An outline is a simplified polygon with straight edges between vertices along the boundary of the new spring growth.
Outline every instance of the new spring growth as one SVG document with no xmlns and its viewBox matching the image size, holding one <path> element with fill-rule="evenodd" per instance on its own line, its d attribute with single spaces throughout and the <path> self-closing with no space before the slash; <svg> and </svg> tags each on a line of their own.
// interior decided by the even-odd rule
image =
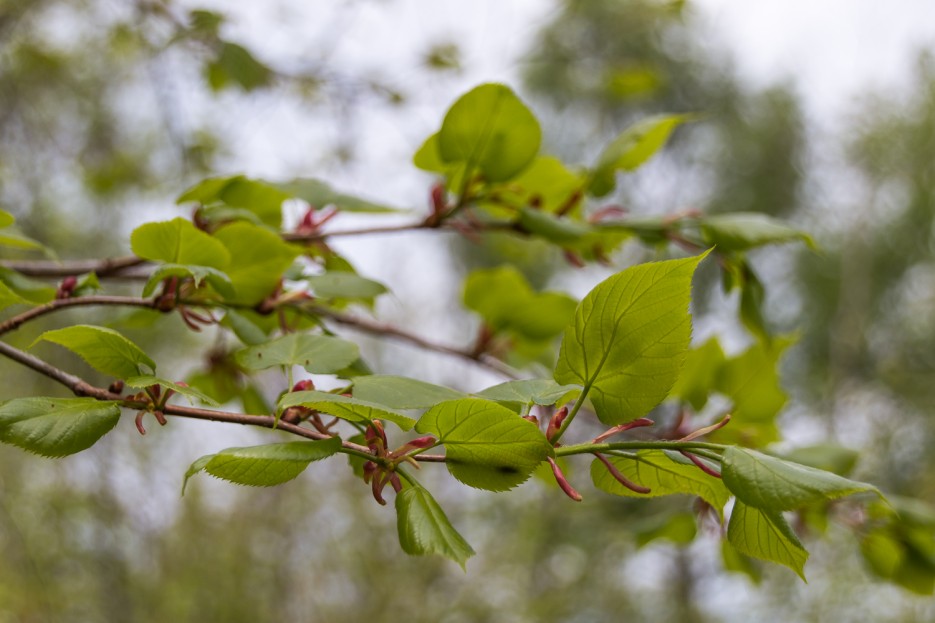
<svg viewBox="0 0 935 623">
<path fill-rule="evenodd" d="M 432 436 L 428 435 L 411 440 L 393 451 L 387 451 L 388 443 L 382 424 L 379 420 L 374 420 L 367 428 L 365 432 L 365 439 L 368 447 L 379 461 L 367 461 L 364 466 L 364 482 L 371 484 L 372 493 L 375 500 L 381 505 L 387 504 L 381 493 L 387 484 L 391 484 L 398 494 L 401 490 L 401 482 L 395 468 L 402 461 L 407 461 L 418 469 L 420 467 L 411 454 L 432 447 L 437 444 L 437 440 Z"/>
<path fill-rule="evenodd" d="M 637 493 L 644 494 L 649 494 L 651 489 L 637 484 L 631 481 L 627 478 L 608 460 L 601 453 L 595 452 L 594 455 L 605 467 L 612 476 L 623 486 Z"/>
<path fill-rule="evenodd" d="M 563 406 L 554 413 L 550 420 L 547 428 L 546 437 L 550 443 L 555 443 L 554 440 L 562 426 L 563 423 L 569 412 L 567 406 Z"/>
<path fill-rule="evenodd" d="M 439 226 L 443 219 L 445 213 L 448 209 L 446 193 L 444 184 L 440 182 L 434 185 L 431 190 L 430 200 L 431 202 L 431 212 L 425 221 L 425 226 L 435 227 Z"/>
<path fill-rule="evenodd" d="M 579 502 L 583 499 L 579 492 L 576 491 L 567 479 L 556 462 L 552 457 L 546 457 L 550 465 L 554 477 L 557 483 L 562 490 L 568 497 L 577 502 Z"/>
<path fill-rule="evenodd" d="M 285 409 L 280 417 L 282 420 L 292 424 L 297 424 L 311 417 L 313 414 L 317 416 L 317 412 L 307 407 L 297 405 Z M 315 389 L 314 382 L 310 379 L 305 379 L 299 381 L 294 384 L 290 391 L 292 392 L 305 391 L 310 391 Z"/>
<path fill-rule="evenodd" d="M 78 281 L 76 276 L 68 276 L 63 279 L 55 293 L 55 299 L 66 299 L 72 297 L 77 286 Z"/>
<path fill-rule="evenodd" d="M 611 428 L 594 438 L 590 443 L 600 443 L 615 435 L 637 427 L 642 427 L 653 426 L 654 422 L 647 418 L 638 418 L 631 421 Z"/>
<path fill-rule="evenodd" d="M 161 386 L 157 385 L 147 386 L 144 391 L 137 394 L 134 398 L 145 400 L 149 402 L 149 410 L 153 414 L 158 423 L 163 427 L 168 423 L 163 411 L 168 399 L 177 392 L 169 388 L 163 395 Z M 135 418 L 135 424 L 138 431 L 141 435 L 146 435 L 146 431 L 143 425 L 143 418 L 148 410 L 139 410 Z"/>
</svg>

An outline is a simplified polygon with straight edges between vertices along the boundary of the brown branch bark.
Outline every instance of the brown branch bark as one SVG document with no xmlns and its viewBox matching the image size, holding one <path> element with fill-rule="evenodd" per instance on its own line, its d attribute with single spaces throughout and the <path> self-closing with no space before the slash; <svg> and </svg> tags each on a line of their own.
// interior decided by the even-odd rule
<svg viewBox="0 0 935 623">
<path fill-rule="evenodd" d="M 132 297 L 97 295 L 64 299 L 57 299 L 43 305 L 29 309 L 0 323 L 0 335 L 14 330 L 29 321 L 46 314 L 70 307 L 91 306 L 131 306 L 149 308 L 156 308 L 155 300 Z"/>
<path fill-rule="evenodd" d="M 64 371 L 32 355 L 0 341 L 0 354 L 5 356 L 58 382 L 78 396 L 86 396 L 107 401 L 119 401 L 124 408 L 139 410 L 145 409 L 147 405 L 93 385 L 77 376 Z M 276 418 L 271 415 L 254 415 L 174 405 L 166 405 L 161 411 L 166 415 L 283 430 L 287 432 L 313 440 L 327 439 L 331 436 L 281 420 L 277 423 Z M 341 445 L 347 450 L 357 453 L 372 454 L 368 447 L 344 441 Z"/>
</svg>

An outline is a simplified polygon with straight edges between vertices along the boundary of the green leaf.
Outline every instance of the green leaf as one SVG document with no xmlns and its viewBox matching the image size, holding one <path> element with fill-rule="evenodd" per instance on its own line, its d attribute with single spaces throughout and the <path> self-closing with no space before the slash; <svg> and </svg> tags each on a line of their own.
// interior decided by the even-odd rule
<svg viewBox="0 0 935 623">
<path fill-rule="evenodd" d="M 463 299 L 466 306 L 481 315 L 487 324 L 495 331 L 508 331 L 530 340 L 544 340 L 553 338 L 561 332 L 572 319 L 576 305 L 575 300 L 564 294 L 556 292 L 534 292 L 524 276 L 513 266 L 506 265 L 496 268 L 471 271 L 465 282 Z"/>
<path fill-rule="evenodd" d="M 723 539 L 721 543 L 722 547 L 721 552 L 725 570 L 741 573 L 747 576 L 754 584 L 759 585 L 762 580 L 762 571 L 760 566 L 750 557 L 737 551 L 728 539 Z"/>
<path fill-rule="evenodd" d="M 782 453 L 781 458 L 785 460 L 822 470 L 831 472 L 844 477 L 851 472 L 856 464 L 859 454 L 856 450 L 828 443 L 798 448 Z"/>
<path fill-rule="evenodd" d="M 336 191 L 328 184 L 318 179 L 310 178 L 299 178 L 284 182 L 270 184 L 275 188 L 292 197 L 304 200 L 310 205 L 320 209 L 328 206 L 332 206 L 344 212 L 377 213 L 400 212 L 401 210 Z"/>
<path fill-rule="evenodd" d="M 426 409 L 442 402 L 465 397 L 464 393 L 444 387 L 410 378 L 390 375 L 371 375 L 359 377 L 354 379 L 353 391 L 354 397 L 364 401 L 380 404 L 395 409 Z"/>
<path fill-rule="evenodd" d="M 337 417 L 350 421 L 361 422 L 371 422 L 378 419 L 391 421 L 404 430 L 410 430 L 415 424 L 415 420 L 389 407 L 342 395 L 318 391 L 299 391 L 284 394 L 280 400 L 278 408 L 280 412 L 289 407 L 301 405 Z"/>
<path fill-rule="evenodd" d="M 226 310 L 222 325 L 231 329 L 243 343 L 250 346 L 264 344 L 270 340 L 265 330 L 256 324 L 243 313 L 232 309 Z"/>
<path fill-rule="evenodd" d="M 792 227 L 779 219 L 760 213 L 732 212 L 731 213 L 707 216 L 699 221 L 704 241 L 709 245 L 716 246 L 722 251 L 744 251 L 754 247 L 797 241 L 803 241 L 812 249 L 816 248 L 814 241 L 808 234 Z"/>
<path fill-rule="evenodd" d="M 173 264 L 202 266 L 222 270 L 228 266 L 231 255 L 222 243 L 210 235 L 198 229 L 190 222 L 182 218 L 176 218 L 170 221 L 147 223 L 134 230 L 131 235 L 131 248 L 134 254 L 145 259 Z"/>
<path fill-rule="evenodd" d="M 55 256 L 46 246 L 39 242 L 16 231 L 10 230 L 5 230 L 0 233 L 0 246 L 25 250 L 36 250 L 41 251 L 47 255 Z"/>
<path fill-rule="evenodd" d="M 559 383 L 583 385 L 601 421 L 611 426 L 643 416 L 667 396 L 678 377 L 690 342 L 691 320 L 688 309 L 693 272 L 704 256 L 634 266 L 609 278 L 593 289 L 578 306 L 573 323 L 566 329 L 554 377 Z"/>
<path fill-rule="evenodd" d="M 538 464 L 553 454 L 553 449 L 537 426 L 521 417 L 515 412 L 494 402 L 476 398 L 465 398 L 437 404 L 426 412 L 415 426 L 418 433 L 435 435 L 446 448 L 446 464 L 452 476 L 470 486 L 495 491 L 509 490 L 527 480 Z"/>
<path fill-rule="evenodd" d="M 214 268 L 206 266 L 171 264 L 162 264 L 150 276 L 145 285 L 142 293 L 143 297 L 149 297 L 163 280 L 171 277 L 192 278 L 197 289 L 205 281 L 214 288 L 217 293 L 229 299 L 233 298 L 235 294 L 231 280 L 226 274 Z"/>
<path fill-rule="evenodd" d="M 590 468 L 592 480 L 597 488 L 614 495 L 632 497 L 655 497 L 676 494 L 687 494 L 701 497 L 721 514 L 731 494 L 720 480 L 704 473 L 698 467 L 673 462 L 661 450 L 643 450 L 631 456 L 624 457 L 614 456 L 607 456 L 608 461 L 617 468 L 620 473 L 635 483 L 649 488 L 650 492 L 646 494 L 634 492 L 616 480 L 599 460 L 594 460 Z"/>
<path fill-rule="evenodd" d="M 78 355 L 99 372 L 120 379 L 125 379 L 143 374 L 152 374 L 156 367 L 156 363 L 135 344 L 114 330 L 88 325 L 77 325 L 43 333 L 33 342 L 33 346 L 40 341 L 47 341 L 58 344 L 70 350 Z"/>
<path fill-rule="evenodd" d="M 21 296 L 15 291 L 8 286 L 4 282 L 0 281 L 0 310 L 4 309 L 13 305 L 23 304 L 24 305 L 32 305 L 32 303 Z"/>
<path fill-rule="evenodd" d="M 563 404 L 577 396 L 580 392 L 581 388 L 575 385 L 560 385 L 551 379 L 533 379 L 531 380 L 523 380 L 509 381 L 486 389 L 476 394 L 478 397 L 499 402 L 518 403 L 525 405 L 548 405 Z"/>
<path fill-rule="evenodd" d="M 340 438 L 334 437 L 325 440 L 289 442 L 248 447 L 238 447 L 226 449 L 216 454 L 202 457 L 195 461 L 186 473 L 183 485 L 183 493 L 189 478 L 203 470 L 215 477 L 238 484 L 249 486 L 275 486 L 292 480 L 304 471 L 311 462 L 327 458 L 337 453 L 343 447 Z"/>
<path fill-rule="evenodd" d="M 410 555 L 438 554 L 457 562 L 463 569 L 468 558 L 474 555 L 474 550 L 453 527 L 441 508 L 427 490 L 421 486 L 406 484 L 401 492 L 396 496 L 397 526 L 400 545 L 405 552 Z"/>
<path fill-rule="evenodd" d="M 269 85 L 272 81 L 274 75 L 271 69 L 257 60 L 247 49 L 237 44 L 221 40 L 217 50 L 217 57 L 205 67 L 209 84 L 214 91 L 219 91 L 230 86 L 239 86 L 242 90 L 249 92 Z"/>
<path fill-rule="evenodd" d="M 231 262 L 225 271 L 233 284 L 236 295 L 230 302 L 252 306 L 257 304 L 267 297 L 278 287 L 285 272 L 301 252 L 299 248 L 286 243 L 276 234 L 266 229 L 241 221 L 220 228 L 214 235 L 231 253 Z"/>
<path fill-rule="evenodd" d="M 859 492 L 879 492 L 874 486 L 844 478 L 828 472 L 786 461 L 754 451 L 731 446 L 724 452 L 722 460 L 722 476 L 725 485 L 739 500 L 750 506 L 771 511 L 785 511 L 796 510 L 816 502 L 834 499 Z"/>
<path fill-rule="evenodd" d="M 0 281 L 19 296 L 33 304 L 40 304 L 49 302 L 55 298 L 56 290 L 54 287 L 49 287 L 40 282 L 31 279 L 18 272 L 0 266 Z"/>
<path fill-rule="evenodd" d="M 0 228 L 6 228 L 15 223 L 15 217 L 10 213 L 4 210 L 0 210 Z"/>
<path fill-rule="evenodd" d="M 804 567 L 808 554 L 795 534 L 780 512 L 751 507 L 738 500 L 733 507 L 728 527 L 728 539 L 732 546 L 740 553 L 787 566 L 805 581 Z"/>
<path fill-rule="evenodd" d="M 541 144 L 541 130 L 535 116 L 508 87 L 498 84 L 486 84 L 477 87 L 460 98 L 447 113 L 438 136 L 438 154 L 441 161 L 447 164 L 467 163 L 469 169 L 478 168 L 488 182 L 499 182 L 509 180 L 521 172 L 534 160 Z"/>
<path fill-rule="evenodd" d="M 745 445 L 762 445 L 774 441 L 777 433 L 775 419 L 787 401 L 787 396 L 780 384 L 778 364 L 787 347 L 793 343 L 793 339 L 781 336 L 768 343 L 759 341 L 739 355 L 728 359 L 717 371 L 716 389 L 733 401 L 731 425 L 717 432 L 714 437 L 720 442 L 741 442 Z"/>
<path fill-rule="evenodd" d="M 91 398 L 53 398 L 36 397 L 15 399 L 0 405 L 0 441 L 17 446 L 33 453 L 48 457 L 60 457 L 76 453 L 89 448 L 108 432 L 113 429 L 120 417 L 119 403 L 102 401 Z"/>
<path fill-rule="evenodd" d="M 706 405 L 709 395 L 715 391 L 719 372 L 725 361 L 725 355 L 717 339 L 712 337 L 702 345 L 693 349 L 688 352 L 683 368 L 678 380 L 669 394 L 689 403 L 698 412 Z"/>
<path fill-rule="evenodd" d="M 177 383 L 149 375 L 142 375 L 125 379 L 125 384 L 130 387 L 137 388 L 144 388 L 157 385 L 166 390 L 171 390 L 180 395 L 184 396 L 188 399 L 190 404 L 194 404 L 193 399 L 197 399 L 203 403 L 212 406 L 219 406 L 218 402 L 206 394 L 190 386 Z"/>
<path fill-rule="evenodd" d="M 352 272 L 340 271 L 330 271 L 323 274 L 305 278 L 316 297 L 323 299 L 360 299 L 371 300 L 380 295 L 387 292 L 387 288 L 383 284 L 360 276 Z"/>
<path fill-rule="evenodd" d="M 304 367 L 309 373 L 322 374 L 332 373 L 347 367 L 359 358 L 359 349 L 355 343 L 331 336 L 303 333 L 292 333 L 260 345 L 252 346 L 240 351 L 236 355 L 237 363 L 249 370 L 261 370 L 276 366 L 287 366 L 296 365 Z"/>
<path fill-rule="evenodd" d="M 652 157 L 666 142 L 671 134 L 677 126 L 691 119 L 691 115 L 660 115 L 643 119 L 625 130 L 603 150 L 593 170 L 589 191 L 592 196 L 601 197 L 611 192 L 616 187 L 615 172 L 620 171 L 633 171 Z"/>
<path fill-rule="evenodd" d="M 282 203 L 291 197 L 291 195 L 264 181 L 251 179 L 240 175 L 224 178 L 210 178 L 202 181 L 186 191 L 176 200 L 179 204 L 192 201 L 211 207 L 224 206 L 231 208 L 242 208 L 248 210 L 255 215 L 265 224 L 278 230 L 281 226 L 282 218 Z"/>
</svg>

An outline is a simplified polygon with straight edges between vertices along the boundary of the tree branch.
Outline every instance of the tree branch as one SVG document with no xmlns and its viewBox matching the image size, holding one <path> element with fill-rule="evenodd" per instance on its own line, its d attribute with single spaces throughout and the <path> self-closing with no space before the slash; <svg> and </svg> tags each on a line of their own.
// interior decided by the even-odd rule
<svg viewBox="0 0 935 623">
<path fill-rule="evenodd" d="M 314 305 L 305 305 L 304 308 L 317 315 L 332 320 L 337 323 L 374 335 L 392 338 L 415 345 L 421 348 L 457 357 L 489 368 L 506 377 L 516 379 L 521 377 L 520 373 L 500 360 L 486 353 L 477 353 L 433 342 L 415 334 L 411 333 L 389 324 L 351 315 Z"/>
<path fill-rule="evenodd" d="M 29 309 L 0 323 L 0 335 L 15 330 L 23 324 L 38 317 L 64 308 L 86 306 L 132 306 L 156 309 L 156 302 L 152 299 L 144 299 L 135 297 L 115 296 L 95 295 L 90 296 L 62 299 L 57 299 L 43 305 Z"/>
<path fill-rule="evenodd" d="M 0 267 L 10 269 L 27 276 L 52 278 L 65 277 L 84 273 L 93 272 L 99 277 L 118 276 L 124 271 L 144 264 L 148 261 L 135 256 L 118 257 L 89 260 L 52 261 L 14 260 L 6 260 L 0 261 Z"/>
<path fill-rule="evenodd" d="M 129 409 L 144 410 L 151 408 L 150 404 L 132 400 L 103 388 L 97 387 L 38 358 L 14 347 L 0 340 L 0 353 L 5 356 L 56 381 L 72 391 L 75 395 L 92 397 L 99 400 L 120 402 L 121 406 Z M 313 440 L 321 440 L 331 438 L 332 436 L 287 422 L 270 415 L 254 415 L 173 405 L 167 405 L 160 411 L 165 415 L 261 427 L 269 429 L 278 429 Z M 342 445 L 345 452 L 372 459 L 372 453 L 367 447 L 342 440 Z"/>
</svg>

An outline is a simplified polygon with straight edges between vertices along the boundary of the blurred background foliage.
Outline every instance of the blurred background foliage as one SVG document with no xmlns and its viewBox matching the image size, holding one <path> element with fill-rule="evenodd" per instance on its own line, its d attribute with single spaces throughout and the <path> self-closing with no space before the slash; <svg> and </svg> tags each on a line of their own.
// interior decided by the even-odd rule
<svg viewBox="0 0 935 623">
<path fill-rule="evenodd" d="M 932 599 L 878 580 L 844 529 L 805 522 L 808 533 L 825 532 L 814 545 L 805 586 L 786 570 L 729 559 L 725 572 L 715 525 L 694 519 L 685 500 L 628 501 L 592 493 L 574 509 L 542 479 L 510 496 L 445 490 L 443 474 L 426 475 L 452 519 L 479 552 L 465 573 L 441 559 L 408 559 L 397 550 L 394 513 L 373 504 L 365 488 L 338 462 L 316 465 L 302 479 L 271 490 L 241 490 L 204 478 L 180 500 L 178 491 L 187 461 L 218 448 L 271 436 L 176 420 L 141 439 L 128 422 L 86 454 L 53 463 L 0 446 L 0 623 L 43 621 L 575 621 L 636 620 L 721 621 L 934 620 Z M 592 162 L 606 141 L 635 119 L 656 112 L 701 113 L 646 170 L 623 183 L 609 201 L 635 214 L 753 211 L 784 217 L 814 233 L 820 253 L 789 247 L 761 252 L 750 260 L 767 286 L 767 323 L 778 332 L 798 331 L 799 341 L 783 362 L 789 402 L 780 420 L 796 446 L 828 441 L 861 451 L 854 475 L 897 495 L 935 500 L 935 393 L 935 242 L 935 63 L 922 52 L 912 93 L 897 98 L 872 92 L 854 106 L 840 132 L 817 143 L 793 81 L 760 88 L 746 84 L 690 3 L 646 0 L 563 0 L 521 54 L 519 88 L 543 122 L 548 150 L 574 162 Z M 447 103 L 471 58 L 467 44 L 412 32 L 421 52 L 404 71 L 351 71 L 332 57 L 343 25 L 364 13 L 394 11 L 395 2 L 350 1 L 328 14 L 298 56 L 259 44 L 291 20 L 284 8 L 247 42 L 232 35 L 232 16 L 184 1 L 0 0 L 0 206 L 15 214 L 23 231 L 70 258 L 126 254 L 126 232 L 144 219 L 175 213 L 171 201 L 186 187 L 206 175 L 254 167 L 234 128 L 254 115 L 280 115 L 279 102 L 291 102 L 311 127 L 326 126 L 292 163 L 260 172 L 283 178 L 299 173 L 367 180 L 364 190 L 379 198 L 382 172 L 368 172 L 363 137 L 372 116 L 397 120 L 398 110 L 425 108 L 419 93 L 439 90 Z M 581 276 L 548 251 L 510 242 L 427 246 L 433 259 L 429 283 L 458 283 L 468 267 L 516 261 L 536 287 L 551 284 L 581 295 Z M 203 366 L 192 355 L 214 338 L 189 334 L 176 319 L 160 320 L 158 340 L 128 317 L 120 326 L 161 361 L 176 361 L 183 372 Z M 697 287 L 700 338 L 718 332 L 733 353 L 751 339 L 729 320 L 738 301 L 720 294 L 712 271 Z M 458 310 L 457 285 L 447 285 L 433 303 L 399 294 L 390 315 L 401 318 L 449 314 L 442 338 L 467 341 L 477 321 Z M 473 377 L 457 368 L 364 340 L 376 368 L 451 384 Z M 4 397 L 62 392 L 18 367 L 2 362 Z M 87 317 L 70 312 L 12 335 L 15 344 L 26 345 L 41 330 Z M 395 257 L 393 265 L 404 281 L 425 268 Z M 628 247 L 614 260 L 618 266 L 654 253 Z M 281 390 L 282 378 L 269 378 L 268 397 Z M 429 180 L 420 176 L 413 187 L 424 197 Z"/>
</svg>

